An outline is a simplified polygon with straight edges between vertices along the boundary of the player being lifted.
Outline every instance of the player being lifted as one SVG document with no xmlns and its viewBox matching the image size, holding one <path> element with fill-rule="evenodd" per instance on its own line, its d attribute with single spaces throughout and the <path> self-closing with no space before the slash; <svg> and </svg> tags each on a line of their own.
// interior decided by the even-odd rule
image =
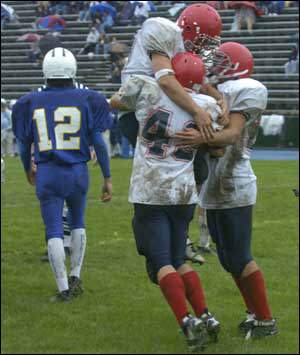
<svg viewBox="0 0 300 355">
<path fill-rule="evenodd" d="M 133 228 L 138 252 L 146 258 L 147 271 L 151 281 L 158 284 L 164 296 L 171 308 L 186 337 L 188 345 L 191 350 L 200 350 L 211 338 L 216 341 L 220 326 L 219 322 L 208 312 L 205 297 L 199 276 L 185 261 L 185 249 L 188 226 L 193 216 L 196 203 L 198 199 L 193 169 L 193 162 L 196 150 L 192 149 L 185 150 L 176 148 L 172 137 L 176 132 L 186 127 L 195 127 L 193 117 L 177 106 L 159 87 L 155 79 L 145 75 L 133 75 L 121 88 L 122 103 L 130 109 L 135 108 L 136 117 L 139 123 L 139 133 L 136 147 L 130 186 L 129 201 L 134 204 Z M 180 66 L 184 80 L 181 84 L 191 89 L 197 89 L 203 82 L 205 69 L 200 58 L 192 53 L 180 53 L 174 57 L 173 62 L 175 74 Z M 216 100 L 209 96 L 190 93 L 189 97 L 216 121 L 221 111 Z M 191 316 L 188 311 L 187 300 L 195 311 L 195 316 Z"/>
<path fill-rule="evenodd" d="M 142 28 L 137 32 L 128 62 L 122 73 L 122 81 L 123 85 L 132 75 L 146 75 L 150 77 L 154 77 L 162 91 L 177 105 L 192 116 L 198 127 L 203 139 L 207 139 L 213 135 L 210 118 L 208 114 L 193 101 L 175 77 L 171 62 L 175 55 L 186 50 L 199 54 L 207 65 L 211 65 L 213 55 L 220 43 L 220 35 L 222 27 L 221 18 L 214 8 L 206 4 L 194 4 L 187 7 L 182 13 L 176 23 L 164 18 L 151 18 L 144 22 Z M 129 140 L 131 144 L 135 147 L 138 128 L 138 123 L 134 112 L 128 112 L 128 107 L 120 105 L 120 95 L 114 95 L 111 100 L 111 107 L 124 111 L 119 119 L 120 130 Z M 211 86 L 203 83 L 201 92 L 212 96 L 218 100 L 223 110 L 223 118 L 226 119 L 227 110 L 226 103 L 222 100 L 222 96 Z M 199 154 L 194 162 L 197 186 L 203 181 L 203 161 Z M 187 248 L 187 258 L 195 262 L 203 263 L 203 258 L 197 254 L 190 242 Z"/>
<path fill-rule="evenodd" d="M 84 217 L 89 180 L 87 163 L 90 158 L 89 139 L 92 139 L 104 175 L 103 198 L 109 200 L 112 192 L 108 154 L 100 133 L 109 127 L 112 120 L 107 102 L 103 95 L 91 90 L 75 88 L 74 83 L 77 67 L 76 59 L 71 52 L 63 48 L 55 48 L 47 53 L 43 62 L 43 71 L 46 82 L 46 89 L 31 93 L 20 98 L 13 108 L 13 131 L 20 143 L 20 154 L 28 182 L 36 187 L 36 193 L 40 203 L 41 212 L 46 230 L 49 259 L 57 284 L 58 294 L 50 300 L 58 300 L 67 301 L 80 292 L 81 285 L 80 276 L 86 245 L 86 237 Z M 65 200 L 70 212 L 71 241 L 70 250 L 71 263 L 70 280 L 68 280 L 65 262 L 65 254 L 63 242 L 63 224 L 62 217 Z M 34 144 L 36 171 L 32 169 L 31 158 L 31 144 Z"/>
<path fill-rule="evenodd" d="M 255 142 L 262 113 L 266 109 L 268 93 L 265 86 L 250 77 L 253 70 L 253 58 L 251 52 L 243 45 L 233 42 L 229 42 L 221 45 L 215 59 L 215 64 L 211 76 L 219 82 L 218 89 L 224 96 L 230 110 L 230 125 L 222 131 L 215 133 L 214 138 L 209 144 L 213 146 L 227 146 L 224 157 L 218 158 L 207 157 L 209 165 L 209 175 L 201 191 L 201 206 L 207 209 L 208 225 L 212 237 L 217 247 L 218 256 L 223 268 L 231 274 L 246 304 L 248 315 L 247 319 L 240 324 L 239 328 L 247 334 L 245 338 L 270 336 L 278 332 L 275 319 L 273 319 L 268 301 L 264 277 L 251 252 L 252 216 L 257 194 L 256 177 L 251 166 L 250 159 L 251 149 Z M 189 129 L 176 135 L 182 139 L 181 144 L 188 146 L 196 146 L 203 143 L 200 133 L 193 129 Z"/>
</svg>

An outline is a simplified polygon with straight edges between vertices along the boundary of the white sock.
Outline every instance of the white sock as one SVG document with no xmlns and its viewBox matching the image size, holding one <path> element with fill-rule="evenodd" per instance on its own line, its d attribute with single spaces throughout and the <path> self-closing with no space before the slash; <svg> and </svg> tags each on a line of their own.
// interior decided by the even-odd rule
<svg viewBox="0 0 300 355">
<path fill-rule="evenodd" d="M 206 216 L 206 211 L 204 211 L 204 214 L 199 216 L 199 231 L 200 229 L 199 246 L 201 247 L 209 247 L 210 243 L 210 237 L 207 225 Z"/>
<path fill-rule="evenodd" d="M 48 253 L 50 264 L 54 273 L 57 285 L 59 292 L 61 292 L 69 289 L 68 283 L 68 279 L 67 274 L 65 262 L 65 254 L 63 242 L 63 239 L 59 238 L 52 238 L 48 240 Z"/>
<path fill-rule="evenodd" d="M 75 276 L 79 278 L 80 278 L 81 267 L 82 267 L 85 252 L 86 246 L 86 233 L 85 229 L 81 228 L 77 229 L 75 229 L 71 231 L 71 240 L 70 251 L 71 267 L 70 276 Z"/>
</svg>

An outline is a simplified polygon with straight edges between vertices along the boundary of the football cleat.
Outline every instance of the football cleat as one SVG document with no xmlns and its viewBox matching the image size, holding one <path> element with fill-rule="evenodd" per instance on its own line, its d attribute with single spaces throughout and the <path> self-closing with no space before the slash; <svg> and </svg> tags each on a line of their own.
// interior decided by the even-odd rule
<svg viewBox="0 0 300 355">
<path fill-rule="evenodd" d="M 257 320 L 255 318 L 253 324 L 251 328 L 247 333 L 245 339 L 248 340 L 252 338 L 256 339 L 261 338 L 268 336 L 272 336 L 277 334 L 279 331 L 275 319 L 267 320 Z"/>
<path fill-rule="evenodd" d="M 220 323 L 211 313 L 206 310 L 204 314 L 201 315 L 200 320 L 204 323 L 208 334 L 212 342 L 214 342 L 214 343 L 218 342 L 218 335 L 220 331 Z"/>
<path fill-rule="evenodd" d="M 205 346 L 208 342 L 208 335 L 206 327 L 202 320 L 191 316 L 191 315 L 186 316 L 183 320 L 182 330 L 185 336 L 187 343 L 188 348 L 190 352 L 195 352 L 202 351 L 205 347 Z"/>
<path fill-rule="evenodd" d="M 252 329 L 254 322 L 255 318 L 255 314 L 252 313 L 248 311 L 246 311 L 247 315 L 246 319 L 239 324 L 238 327 L 240 331 L 246 334 L 247 334 L 250 329 Z"/>
<path fill-rule="evenodd" d="M 50 302 L 54 303 L 59 302 L 70 302 L 73 298 L 73 294 L 69 291 L 71 290 L 64 290 L 66 291 L 59 292 L 54 296 L 50 298 Z"/>
<path fill-rule="evenodd" d="M 185 256 L 186 260 L 188 260 L 194 263 L 198 263 L 201 265 L 205 263 L 205 259 L 198 253 L 193 245 L 193 243 L 188 243 L 186 246 Z"/>
<path fill-rule="evenodd" d="M 82 295 L 84 291 L 82 284 L 82 282 L 79 278 L 74 276 L 70 276 L 68 281 L 69 283 L 70 293 L 75 297 Z"/>
</svg>

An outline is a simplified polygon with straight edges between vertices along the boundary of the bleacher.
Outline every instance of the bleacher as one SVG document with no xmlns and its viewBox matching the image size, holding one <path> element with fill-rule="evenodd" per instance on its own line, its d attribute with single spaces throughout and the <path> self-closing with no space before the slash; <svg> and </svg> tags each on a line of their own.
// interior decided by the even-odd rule
<svg viewBox="0 0 300 355">
<path fill-rule="evenodd" d="M 231 32 L 230 28 L 233 21 L 234 11 L 230 10 L 219 11 L 223 21 L 222 41 L 238 41 L 246 45 L 253 53 L 255 60 L 255 69 L 253 77 L 264 83 L 269 90 L 269 100 L 267 114 L 282 114 L 286 117 L 299 118 L 299 103 L 298 99 L 299 91 L 298 74 L 285 76 L 284 65 L 287 61 L 292 48 L 293 40 L 290 36 L 299 31 L 299 19 L 298 8 L 289 8 L 284 10 L 283 14 L 276 16 L 262 16 L 258 20 L 251 35 L 245 30 L 238 32 Z M 13 7 L 20 18 L 20 24 L 8 24 L 2 32 L 1 51 L 2 60 L 1 65 L 1 85 L 2 89 L 1 96 L 7 99 L 15 99 L 43 84 L 41 66 L 35 66 L 29 62 L 27 54 L 29 47 L 29 43 L 21 42 L 16 42 L 17 37 L 33 30 L 31 24 L 36 21 L 35 3 L 30 1 L 5 1 L 5 3 Z M 108 98 L 119 88 L 119 84 L 112 84 L 110 78 L 110 62 L 103 55 L 95 56 L 92 61 L 86 55 L 77 56 L 78 62 L 78 80 L 91 88 L 102 91 Z M 76 53 L 84 46 L 89 27 L 89 22 L 77 22 L 78 14 L 65 15 L 67 27 L 62 33 L 61 39 L 64 46 Z M 121 42 L 131 45 L 138 26 L 121 26 L 117 25 L 107 35 L 114 36 Z M 170 18 L 168 11 L 169 6 L 159 5 L 159 1 L 155 1 L 158 11 L 150 15 Z M 185 3 L 196 3 L 196 1 L 188 1 Z"/>
</svg>

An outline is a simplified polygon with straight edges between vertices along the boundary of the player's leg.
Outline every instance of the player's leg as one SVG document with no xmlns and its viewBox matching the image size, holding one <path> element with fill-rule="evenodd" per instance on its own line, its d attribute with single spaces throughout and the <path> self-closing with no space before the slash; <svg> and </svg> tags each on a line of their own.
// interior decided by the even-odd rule
<svg viewBox="0 0 300 355">
<path fill-rule="evenodd" d="M 201 186 L 208 176 L 208 167 L 206 161 L 204 157 L 205 152 L 201 149 L 198 149 L 194 160 L 194 171 L 195 181 L 197 186 L 198 192 L 199 194 L 200 188 Z M 196 263 L 198 262 L 201 266 L 201 264 L 205 263 L 205 259 L 203 257 L 197 250 L 194 246 L 193 243 L 190 238 L 187 238 L 186 251 L 186 260 L 193 261 L 191 262 Z"/>
<path fill-rule="evenodd" d="M 179 273 L 184 283 L 186 291 L 186 296 L 194 311 L 197 318 L 201 320 L 208 333 L 215 342 L 221 325 L 219 323 L 208 311 L 204 291 L 199 275 L 195 271 L 191 266 L 185 263 L 185 258 L 184 253 L 186 241 L 185 238 L 190 221 L 194 211 L 194 205 L 186 205 L 184 206 L 171 206 L 168 208 L 170 217 L 172 221 L 172 242 L 171 246 L 172 250 L 172 263 Z M 203 344 L 208 341 L 204 336 L 202 339 Z"/>
<path fill-rule="evenodd" d="M 65 253 L 63 243 L 63 232 L 62 217 L 64 199 L 63 194 L 63 185 L 59 182 L 63 181 L 61 168 L 55 166 L 55 164 L 42 164 L 37 167 L 36 182 L 36 190 L 40 203 L 41 212 L 45 227 L 49 261 L 55 277 L 58 290 L 58 295 L 52 299 L 53 301 L 60 300 L 69 300 L 70 298 L 67 272 L 65 262 Z"/>
<path fill-rule="evenodd" d="M 71 194 L 66 198 L 66 202 L 69 209 L 69 214 L 71 231 L 70 254 L 71 265 L 70 274 L 70 289 L 75 296 L 79 295 L 83 293 L 82 283 L 80 279 L 80 276 L 86 249 L 86 232 L 84 219 L 89 181 L 88 170 L 86 164 L 78 164 L 73 167 L 74 185 L 75 187 Z"/>
<path fill-rule="evenodd" d="M 240 324 L 240 328 L 246 332 L 250 331 L 249 336 L 261 336 L 272 335 L 277 333 L 276 323 L 272 316 L 268 302 L 266 289 L 263 275 L 253 258 L 251 252 L 252 216 L 252 206 L 223 210 L 214 211 L 219 235 L 219 239 L 217 245 L 218 254 L 222 255 L 221 263 L 226 270 L 231 273 L 243 298 L 248 311 L 251 316 Z"/>
<path fill-rule="evenodd" d="M 179 274 L 172 265 L 171 250 L 171 234 L 170 221 L 162 206 L 154 206 L 148 205 L 134 204 L 135 212 L 133 220 L 133 227 L 137 248 L 139 254 L 145 256 L 147 260 L 147 269 L 150 279 L 154 282 L 158 284 L 164 297 L 168 303 L 180 326 L 186 336 L 189 348 L 195 350 L 199 349 L 198 344 L 199 333 L 198 328 L 203 323 L 189 314 L 186 299 L 186 292 L 184 284 Z M 184 257 L 184 251 L 185 243 L 183 243 L 183 259 Z"/>
<path fill-rule="evenodd" d="M 200 253 L 212 253 L 213 251 L 210 244 L 210 236 L 207 224 L 207 219 L 206 210 L 202 208 L 199 205 L 198 210 L 198 219 L 200 235 L 199 236 L 199 243 L 198 248 Z"/>
<path fill-rule="evenodd" d="M 63 220 L 64 241 L 64 248 L 67 255 L 70 255 L 71 235 L 71 231 L 70 224 L 71 218 L 69 210 L 66 204 L 66 202 L 64 205 L 62 218 Z"/>
</svg>

